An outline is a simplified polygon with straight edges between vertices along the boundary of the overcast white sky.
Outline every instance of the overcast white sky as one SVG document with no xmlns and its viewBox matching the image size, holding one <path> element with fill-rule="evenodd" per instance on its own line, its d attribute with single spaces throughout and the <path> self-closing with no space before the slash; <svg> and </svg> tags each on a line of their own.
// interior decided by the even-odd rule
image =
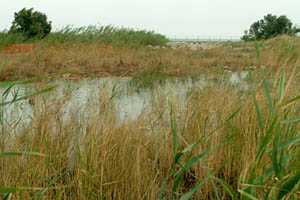
<svg viewBox="0 0 300 200">
<path fill-rule="evenodd" d="M 300 0 L 201 0 L 102 0 L 0 0 L 0 30 L 9 29 L 12 21 L 14 13 L 25 7 L 34 9 L 47 14 L 48 18 L 52 23 L 54 29 L 67 25 L 73 25 L 77 27 L 97 24 L 104 25 L 109 25 L 122 26 L 131 28 L 153 30 L 171 37 L 230 38 L 237 38 L 243 35 L 244 30 L 249 28 L 252 23 L 260 19 L 265 15 L 269 13 L 277 15 L 281 15 L 285 14 L 295 24 L 300 25 Z"/>
</svg>

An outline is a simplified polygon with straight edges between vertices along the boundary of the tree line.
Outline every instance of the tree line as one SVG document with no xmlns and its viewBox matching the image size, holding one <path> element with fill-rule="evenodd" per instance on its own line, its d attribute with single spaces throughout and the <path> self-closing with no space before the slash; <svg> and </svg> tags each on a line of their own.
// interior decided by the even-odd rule
<svg viewBox="0 0 300 200">
<path fill-rule="evenodd" d="M 300 28 L 296 26 L 293 26 L 293 24 L 290 19 L 289 19 L 284 15 L 282 15 L 278 17 L 275 15 L 269 14 L 265 16 L 264 17 L 264 18 L 253 23 L 250 27 L 250 29 L 245 31 L 244 34 L 241 39 L 244 41 L 265 40 L 276 36 L 279 35 L 285 34 L 293 36 L 300 32 Z"/>
<path fill-rule="evenodd" d="M 278 35 L 287 34 L 293 36 L 300 32 L 300 27 L 294 26 L 290 19 L 286 15 L 282 15 L 278 17 L 276 15 L 268 14 L 261 19 L 255 22 L 250 26 L 249 30 L 245 30 L 244 34 L 241 39 L 244 41 L 265 40 L 274 37 Z M 51 24 L 52 22 L 47 20 L 47 15 L 43 13 L 33 10 L 33 8 L 28 9 L 24 8 L 18 12 L 14 13 L 14 20 L 10 29 L 9 33 L 22 33 L 25 37 L 30 38 L 34 37 L 43 38 L 50 33 L 52 28 Z"/>
</svg>

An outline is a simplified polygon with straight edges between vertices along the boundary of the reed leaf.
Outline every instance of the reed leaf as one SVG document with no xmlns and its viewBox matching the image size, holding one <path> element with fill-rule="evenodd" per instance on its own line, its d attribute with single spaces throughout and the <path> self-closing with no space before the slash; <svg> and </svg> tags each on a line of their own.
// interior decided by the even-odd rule
<svg viewBox="0 0 300 200">
<path fill-rule="evenodd" d="M 182 166 L 175 174 L 176 176 L 182 173 L 186 170 L 188 169 L 196 163 L 201 159 L 208 155 L 210 153 L 217 149 L 231 140 L 236 136 L 234 135 L 231 136 L 224 140 L 220 143 L 207 151 L 196 156 L 190 159 L 190 160 L 183 164 L 183 168 Z"/>
<path fill-rule="evenodd" d="M 194 187 L 188 192 L 181 197 L 180 200 L 187 200 L 191 198 L 195 191 L 197 191 L 208 179 L 208 177 L 204 179 L 204 180 Z"/>
<path fill-rule="evenodd" d="M 284 85 L 284 73 L 283 71 L 280 77 L 278 90 L 277 103 L 281 103 L 283 95 Z"/>
<path fill-rule="evenodd" d="M 234 191 L 232 187 L 227 183 L 221 179 L 217 178 L 213 176 L 211 177 L 216 180 L 222 185 L 225 190 L 230 196 L 233 200 L 237 199 L 237 196 Z"/>
<path fill-rule="evenodd" d="M 300 178 L 300 170 L 298 170 L 293 176 L 289 178 L 286 182 L 282 184 L 278 193 L 277 199 L 279 200 L 281 199 L 290 192 L 291 192 L 295 185 L 299 182 Z"/>
<path fill-rule="evenodd" d="M 282 121 L 281 124 L 284 125 L 282 124 L 287 124 L 296 122 L 300 121 L 300 117 L 296 117 L 286 120 Z"/>
<path fill-rule="evenodd" d="M 257 198 L 246 192 L 242 190 L 238 189 L 238 192 L 242 194 L 244 196 L 252 200 L 259 200 Z"/>
<path fill-rule="evenodd" d="M 21 156 L 26 155 L 31 156 L 35 156 L 46 157 L 47 155 L 41 153 L 35 152 L 0 152 L 0 157 L 6 157 Z"/>
</svg>

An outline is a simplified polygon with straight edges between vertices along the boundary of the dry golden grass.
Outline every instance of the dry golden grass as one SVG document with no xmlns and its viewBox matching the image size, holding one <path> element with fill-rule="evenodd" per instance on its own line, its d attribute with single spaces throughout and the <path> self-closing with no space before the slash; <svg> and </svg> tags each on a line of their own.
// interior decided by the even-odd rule
<svg viewBox="0 0 300 200">
<path fill-rule="evenodd" d="M 156 91 L 152 94 L 150 105 L 145 107 L 137 119 L 120 124 L 112 91 L 101 87 L 101 96 L 93 101 L 99 101 L 99 106 L 85 118 L 78 112 L 72 112 L 65 123 L 60 113 L 69 97 L 68 93 L 60 98 L 51 98 L 45 95 L 35 97 L 33 107 L 34 115 L 29 125 L 15 130 L 6 123 L 2 124 L 0 148 L 2 152 L 40 152 L 45 156 L 35 156 L 29 155 L 0 157 L 0 188 L 29 187 L 10 194 L 9 199 L 84 199 L 158 199 L 160 188 L 172 168 L 179 169 L 178 163 L 174 166 L 173 143 L 172 139 L 174 132 L 170 122 L 168 98 L 163 92 Z M 250 179 L 251 170 L 256 166 L 255 177 L 264 177 L 268 168 L 272 168 L 272 154 L 264 153 L 259 163 L 257 159 L 257 153 L 262 143 L 261 131 L 258 116 L 253 99 L 253 94 L 259 106 L 264 132 L 269 131 L 275 117 L 270 113 L 268 101 L 262 81 L 258 79 L 252 83 L 256 93 L 249 91 L 240 92 L 228 85 L 209 87 L 204 89 L 192 88 L 184 103 L 183 113 L 179 108 L 178 95 L 173 97 L 174 118 L 177 126 L 178 151 L 181 151 L 201 138 L 206 137 L 225 122 L 231 114 L 240 109 L 236 116 L 217 130 L 203 142 L 196 146 L 191 156 L 196 156 L 220 144 L 227 138 L 234 135 L 233 139 L 206 155 L 183 174 L 181 181 L 173 196 L 180 197 L 202 181 L 209 178 L 194 194 L 193 199 L 207 199 L 211 198 L 231 199 L 219 182 L 215 181 L 212 177 L 218 178 L 229 184 L 234 190 L 243 189 Z M 149 71 L 154 70 L 163 74 L 179 76 L 191 76 L 203 73 L 224 73 L 223 66 L 228 66 L 234 71 L 248 68 L 248 59 L 251 58 L 251 65 L 258 66 L 255 49 L 247 47 L 238 50 L 237 44 L 233 49 L 224 48 L 194 51 L 183 49 L 165 49 L 155 50 L 147 48 L 132 49 L 93 45 L 88 45 L 68 46 L 36 47 L 31 53 L 24 55 L 19 54 L 9 55 L 0 54 L 2 64 L 1 73 L 1 80 L 10 80 L 16 76 L 25 78 L 73 69 L 81 73 L 86 73 L 96 76 L 129 76 L 141 71 Z M 262 65 L 266 67 L 272 101 L 276 110 L 276 123 L 299 116 L 300 109 L 298 101 L 288 104 L 283 103 L 299 95 L 299 67 L 297 61 L 299 54 L 299 40 L 277 39 L 266 41 L 260 55 Z M 286 137 L 299 137 L 299 121 L 288 126 L 282 126 L 281 142 Z M 287 163 L 285 174 L 280 179 L 284 182 L 299 170 L 299 160 L 293 159 Z M 283 96 L 280 101 L 276 99 L 280 82 L 280 72 L 287 70 L 286 80 L 292 74 L 291 81 L 285 80 Z M 168 180 L 162 194 L 164 199 L 171 199 L 174 174 Z M 293 152 L 291 159 L 299 157 L 299 146 L 297 142 L 287 148 L 285 152 Z M 263 189 L 274 188 L 277 178 L 273 175 L 264 181 Z M 285 198 L 299 197 L 297 183 L 293 192 Z M 180 159 L 180 163 L 186 163 L 190 158 L 187 152 Z M 257 197 L 262 198 L 259 187 L 254 190 Z M 270 193 L 275 199 L 278 191 L 275 187 Z M 267 151 L 272 148 L 274 142 L 270 141 L 267 145 Z M 275 139 L 275 132 L 270 136 Z M 292 66 L 296 70 L 291 72 Z"/>
<path fill-rule="evenodd" d="M 119 125 L 114 103 L 114 99 L 110 101 L 111 91 L 103 89 L 99 109 L 92 113 L 87 120 L 87 128 L 83 124 L 78 113 L 74 112 L 67 122 L 63 123 L 59 113 L 68 96 L 56 99 L 48 100 L 43 96 L 39 96 L 35 99 L 33 120 L 30 124 L 5 143 L 1 143 L 0 149 L 7 152 L 21 152 L 26 151 L 44 153 L 47 157 L 33 156 L 4 157 L 0 158 L 0 186 L 11 187 L 21 186 L 36 187 L 36 190 L 26 190 L 10 194 L 11 199 L 32 199 L 40 196 L 44 199 L 158 199 L 159 190 L 162 182 L 168 175 L 173 163 L 172 144 L 172 133 L 168 115 L 168 108 L 167 97 L 158 92 L 152 95 L 151 107 L 146 107 L 140 116 L 135 120 Z M 206 136 L 217 127 L 221 125 L 233 112 L 240 108 L 238 115 L 197 147 L 193 153 L 194 156 L 202 153 L 219 144 L 230 135 L 237 135 L 234 139 L 211 153 L 202 159 L 185 174 L 177 192 L 179 197 L 211 174 L 225 181 L 236 190 L 240 177 L 243 183 L 249 178 L 249 168 L 253 165 L 258 148 L 261 141 L 254 135 L 260 130 L 250 91 L 242 94 L 228 86 L 218 86 L 201 90 L 194 88 L 191 92 L 184 105 L 185 113 L 177 110 L 177 97 L 174 95 L 174 107 L 178 129 L 178 149 L 182 150 L 200 138 Z M 256 96 L 263 118 L 269 117 L 267 103 L 263 89 L 257 85 Z M 210 193 L 215 195 L 212 183 L 208 181 L 194 194 L 194 199 L 209 199 Z M 284 100 L 294 97 L 299 89 L 298 85 L 286 89 Z M 221 199 L 231 199 L 225 193 L 221 185 L 216 183 Z M 171 180 L 164 191 L 164 198 L 171 199 Z M 271 166 L 270 156 L 266 154 L 260 166 Z M 282 109 L 283 114 L 290 116 L 299 114 L 299 107 L 294 107 L 298 109 L 287 113 Z M 293 170 L 297 169 L 298 160 L 290 165 Z M 270 90 L 273 97 L 277 91 L 275 86 Z M 263 168 L 258 168 L 257 174 L 262 174 Z M 185 154 L 182 159 L 183 164 L 187 158 Z M 164 117 L 158 119 L 162 112 Z"/>
<path fill-rule="evenodd" d="M 234 71 L 243 70 L 248 68 L 248 59 L 251 59 L 251 66 L 258 66 L 255 47 L 255 43 L 224 43 L 222 47 L 213 49 L 199 50 L 195 51 L 183 48 L 174 50 L 170 48 L 157 50 L 145 47 L 133 48 L 117 47 L 106 44 L 84 44 L 72 45 L 68 44 L 64 45 L 57 45 L 40 43 L 29 53 L 10 54 L 0 53 L 0 80 L 11 80 L 17 78 L 27 78 L 44 75 L 69 70 L 74 70 L 80 73 L 86 73 L 90 75 L 99 77 L 118 76 L 130 76 L 142 71 L 155 71 L 173 76 L 196 76 L 203 73 L 223 73 L 226 65 L 226 70 Z M 261 49 L 261 64 L 273 71 L 277 71 L 279 66 L 292 67 L 299 55 L 300 49 L 300 40 L 296 38 L 279 37 L 271 40 L 260 43 Z"/>
</svg>

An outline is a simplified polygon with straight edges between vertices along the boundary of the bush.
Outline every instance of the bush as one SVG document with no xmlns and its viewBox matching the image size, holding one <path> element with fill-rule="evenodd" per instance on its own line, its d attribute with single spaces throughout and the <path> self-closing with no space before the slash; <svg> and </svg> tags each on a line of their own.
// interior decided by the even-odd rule
<svg viewBox="0 0 300 200">
<path fill-rule="evenodd" d="M 46 15 L 42 13 L 37 11 L 33 11 L 33 8 L 29 9 L 23 8 L 22 10 L 14 14 L 14 20 L 10 29 L 10 33 L 20 33 L 24 34 L 27 38 L 37 37 L 42 38 L 49 34 L 51 30 L 51 21 L 47 22 L 47 17 Z"/>
<path fill-rule="evenodd" d="M 14 44 L 23 43 L 26 39 L 22 33 L 9 34 L 8 31 L 4 30 L 5 31 L 0 32 L 0 52 L 1 50 L 1 49 L 10 44 Z"/>
<path fill-rule="evenodd" d="M 284 15 L 278 17 L 275 15 L 269 14 L 265 16 L 264 17 L 264 18 L 258 21 L 253 23 L 250 27 L 249 31 L 247 30 L 246 29 L 245 34 L 241 39 L 245 41 L 250 41 L 257 40 L 268 39 L 275 36 L 285 34 L 291 35 L 293 36 L 300 32 L 300 29 L 294 26 L 294 28 L 292 22 Z"/>
<path fill-rule="evenodd" d="M 91 26 L 93 25 L 85 27 L 75 28 L 71 26 L 67 26 L 58 31 L 50 33 L 44 40 L 49 42 L 56 43 L 109 43 L 116 46 L 136 47 L 141 46 L 149 45 L 158 46 L 162 46 L 166 44 L 168 40 L 164 35 L 158 34 L 152 31 L 142 30 L 136 30 L 128 28 L 121 27 L 115 27 L 111 25 L 105 26 Z"/>
</svg>

